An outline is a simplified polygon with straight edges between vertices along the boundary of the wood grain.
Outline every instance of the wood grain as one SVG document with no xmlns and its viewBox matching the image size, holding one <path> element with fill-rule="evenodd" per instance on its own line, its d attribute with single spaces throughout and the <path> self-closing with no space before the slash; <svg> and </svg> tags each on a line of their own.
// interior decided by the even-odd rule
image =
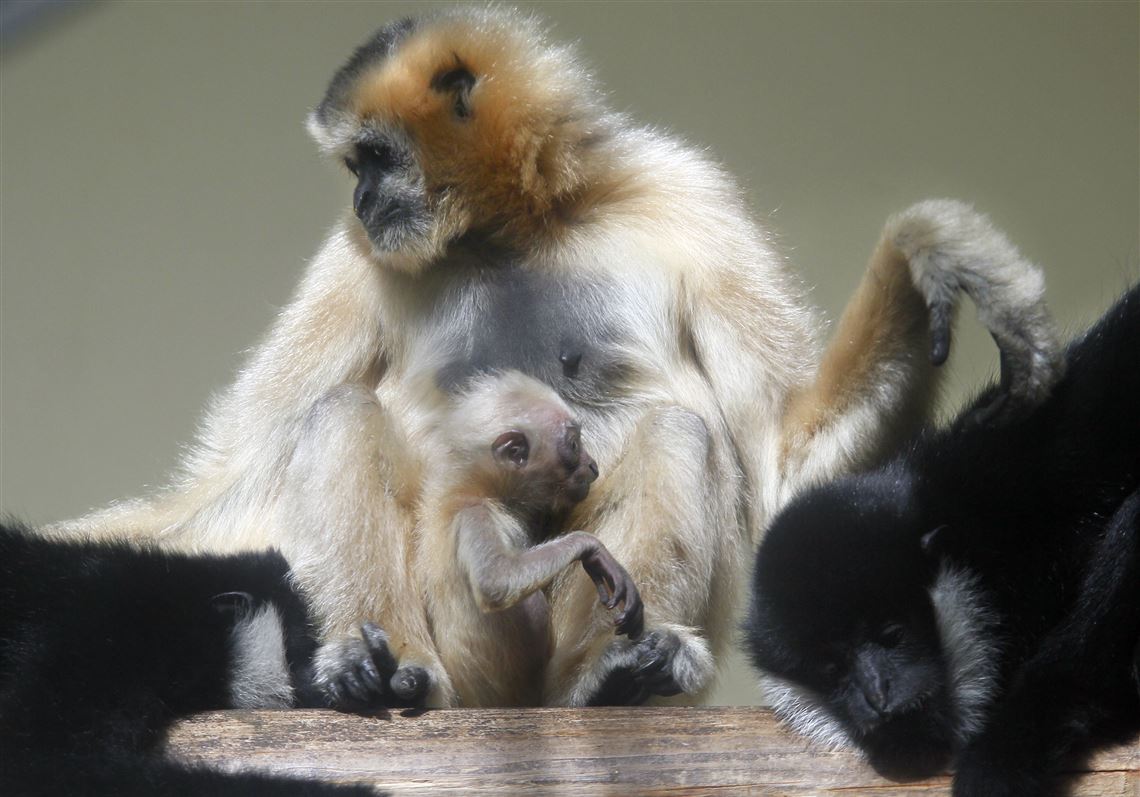
<svg viewBox="0 0 1140 797">
<path fill-rule="evenodd" d="M 680 708 L 514 709 L 457 709 L 360 717 L 323 711 L 232 711 L 198 715 L 184 720 L 171 731 L 167 750 L 176 757 L 228 768 L 249 767 L 328 780 L 374 783 L 396 795 L 710 795 L 797 796 L 842 794 L 863 796 L 948 795 L 948 777 L 904 785 L 883 780 L 850 753 L 822 751 L 779 727 L 768 709 L 737 707 Z M 1081 797 L 1140 797 L 1140 745 L 1133 744 L 1102 751 L 1088 767 L 1077 767 L 1072 794 Z"/>
</svg>

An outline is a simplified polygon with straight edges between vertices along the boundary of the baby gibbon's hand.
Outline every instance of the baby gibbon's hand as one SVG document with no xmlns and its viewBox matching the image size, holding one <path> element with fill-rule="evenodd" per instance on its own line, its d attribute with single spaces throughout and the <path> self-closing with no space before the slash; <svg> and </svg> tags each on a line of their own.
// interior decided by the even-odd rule
<svg viewBox="0 0 1140 797">
<path fill-rule="evenodd" d="M 622 565 L 603 547 L 599 547 L 596 551 L 584 557 L 581 561 L 584 569 L 594 582 L 601 602 L 608 609 L 616 611 L 614 618 L 616 633 L 625 635 L 633 639 L 639 637 L 642 633 L 644 624 L 643 607 L 637 588 L 632 578 Z"/>
</svg>

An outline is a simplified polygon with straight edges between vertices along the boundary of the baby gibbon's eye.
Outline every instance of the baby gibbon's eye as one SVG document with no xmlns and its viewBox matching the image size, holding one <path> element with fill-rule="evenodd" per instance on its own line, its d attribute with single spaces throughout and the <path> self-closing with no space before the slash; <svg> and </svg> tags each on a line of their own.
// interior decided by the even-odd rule
<svg viewBox="0 0 1140 797">
<path fill-rule="evenodd" d="M 343 163 L 347 170 L 354 176 L 359 177 L 359 170 L 357 164 L 350 157 L 344 157 Z"/>
</svg>

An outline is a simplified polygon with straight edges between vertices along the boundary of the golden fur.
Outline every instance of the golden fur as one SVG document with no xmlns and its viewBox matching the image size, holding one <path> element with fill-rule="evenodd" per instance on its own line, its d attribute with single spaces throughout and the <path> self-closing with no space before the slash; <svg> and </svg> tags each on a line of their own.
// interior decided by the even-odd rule
<svg viewBox="0 0 1140 797">
<path fill-rule="evenodd" d="M 55 529 L 142 533 L 181 548 L 229 550 L 275 545 L 291 560 L 330 641 L 354 635 L 360 619 L 374 619 L 387 630 L 400 663 L 419 663 L 433 674 L 432 704 L 453 704 L 457 694 L 441 660 L 420 595 L 423 589 L 414 528 L 451 508 L 417 502 L 433 460 L 426 456 L 429 419 L 416 385 L 436 367 L 440 350 L 461 362 L 481 330 L 504 313 L 487 309 L 496 273 L 539 286 L 546 319 L 575 318 L 571 332 L 598 336 L 584 369 L 609 358 L 619 364 L 592 394 L 560 376 L 559 389 L 581 419 L 603 475 L 570 522 L 596 534 L 631 572 L 646 603 L 646 625 L 681 639 L 672 672 L 692 702 L 706 693 L 716 672 L 712 663 L 733 637 L 738 596 L 752 545 L 778 507 L 803 483 L 865 461 L 923 414 L 934 382 L 922 334 L 928 314 L 906 266 L 953 243 L 963 228 L 923 209 L 905 223 L 932 223 L 905 259 L 880 249 L 830 351 L 821 362 L 817 319 L 795 277 L 748 213 L 733 179 L 698 150 L 611 112 L 571 51 L 551 44 L 534 20 L 509 11 L 453 9 L 425 18 L 383 56 L 344 77 L 343 92 L 312 115 L 308 126 L 325 153 L 349 156 L 364 136 L 380 137 L 407 152 L 414 165 L 402 190 L 425 199 L 427 227 L 387 248 L 375 244 L 351 214 L 341 220 L 311 263 L 294 298 L 232 385 L 213 405 L 181 478 L 156 496 L 115 506 Z M 586 703 L 610 669 L 630 664 L 628 644 L 616 639 L 588 580 L 569 573 L 550 588 L 554 649 L 540 685 L 531 673 L 527 700 L 552 704 Z M 457 119 L 432 81 L 458 64 L 474 73 L 470 118 Z"/>
</svg>

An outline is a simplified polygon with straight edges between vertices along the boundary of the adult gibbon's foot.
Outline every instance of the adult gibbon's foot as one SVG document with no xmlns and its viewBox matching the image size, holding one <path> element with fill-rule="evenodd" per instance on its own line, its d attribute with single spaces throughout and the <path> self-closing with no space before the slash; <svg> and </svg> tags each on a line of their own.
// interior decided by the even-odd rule
<svg viewBox="0 0 1140 797">
<path fill-rule="evenodd" d="M 654 629 L 616 655 L 605 657 L 614 664 L 603 677 L 597 693 L 588 701 L 588 705 L 639 705 L 654 696 L 673 696 L 684 692 L 693 693 L 706 686 L 712 675 L 712 660 L 707 648 L 696 638 L 686 639 L 677 631 L 666 629 Z"/>
<path fill-rule="evenodd" d="M 412 665 L 400 666 L 389 648 L 387 634 L 373 623 L 366 622 L 361 625 L 361 637 L 344 638 L 324 643 L 316 655 L 314 680 L 330 707 L 343 711 L 365 711 L 383 708 L 406 707 L 419 707 L 423 705 L 431 685 L 431 677 L 425 668 Z"/>
</svg>

